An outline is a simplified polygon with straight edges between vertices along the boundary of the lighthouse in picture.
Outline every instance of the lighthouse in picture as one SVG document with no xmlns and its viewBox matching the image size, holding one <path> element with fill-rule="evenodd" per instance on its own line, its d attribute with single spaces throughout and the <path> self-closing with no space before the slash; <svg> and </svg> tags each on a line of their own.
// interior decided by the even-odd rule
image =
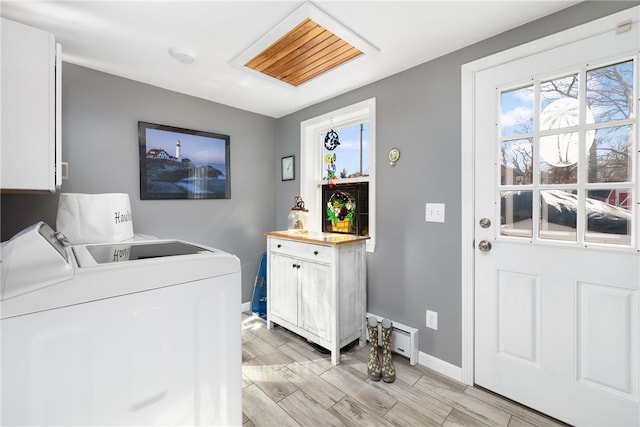
<svg viewBox="0 0 640 427">
<path fill-rule="evenodd" d="M 180 161 L 180 142 L 181 141 L 177 140 L 176 145 L 175 156 L 177 161 Z"/>
</svg>

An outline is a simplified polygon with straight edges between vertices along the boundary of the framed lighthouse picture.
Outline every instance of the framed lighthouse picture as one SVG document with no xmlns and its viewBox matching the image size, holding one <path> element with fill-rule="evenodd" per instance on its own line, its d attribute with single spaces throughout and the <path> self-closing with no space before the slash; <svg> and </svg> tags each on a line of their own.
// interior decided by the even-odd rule
<svg viewBox="0 0 640 427">
<path fill-rule="evenodd" d="M 150 123 L 139 121 L 138 127 L 140 162 L 140 199 L 145 200 L 170 199 L 230 199 L 230 136 L 221 134 Z"/>
</svg>

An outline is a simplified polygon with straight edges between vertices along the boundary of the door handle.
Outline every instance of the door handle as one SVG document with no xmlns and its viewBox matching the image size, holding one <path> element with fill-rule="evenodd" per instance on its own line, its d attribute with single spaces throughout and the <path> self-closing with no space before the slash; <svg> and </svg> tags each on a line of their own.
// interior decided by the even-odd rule
<svg viewBox="0 0 640 427">
<path fill-rule="evenodd" d="M 478 243 L 478 247 L 480 251 L 485 252 L 489 252 L 492 248 L 492 243 L 486 240 L 483 240 Z"/>
</svg>

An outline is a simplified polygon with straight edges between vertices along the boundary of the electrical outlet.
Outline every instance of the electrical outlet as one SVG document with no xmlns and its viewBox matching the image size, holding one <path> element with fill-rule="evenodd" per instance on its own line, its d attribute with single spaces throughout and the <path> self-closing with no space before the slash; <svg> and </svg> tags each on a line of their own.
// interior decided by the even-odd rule
<svg viewBox="0 0 640 427">
<path fill-rule="evenodd" d="M 425 203 L 425 222 L 440 222 L 445 223 L 445 203 Z"/>
<path fill-rule="evenodd" d="M 430 310 L 426 310 L 426 326 L 429 328 L 436 330 L 438 329 L 438 313 Z"/>
</svg>

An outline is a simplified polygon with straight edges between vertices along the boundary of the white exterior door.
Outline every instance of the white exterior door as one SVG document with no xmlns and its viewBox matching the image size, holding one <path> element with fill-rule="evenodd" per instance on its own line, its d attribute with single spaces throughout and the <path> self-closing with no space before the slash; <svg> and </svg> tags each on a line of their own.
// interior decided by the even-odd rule
<svg viewBox="0 0 640 427">
<path fill-rule="evenodd" d="M 574 425 L 640 425 L 639 385 L 640 381 L 640 288 L 638 156 L 638 66 L 640 38 L 635 7 L 635 21 L 631 30 L 617 34 L 614 30 L 478 72 L 475 77 L 474 117 L 475 141 L 475 316 L 474 383 Z"/>
</svg>

